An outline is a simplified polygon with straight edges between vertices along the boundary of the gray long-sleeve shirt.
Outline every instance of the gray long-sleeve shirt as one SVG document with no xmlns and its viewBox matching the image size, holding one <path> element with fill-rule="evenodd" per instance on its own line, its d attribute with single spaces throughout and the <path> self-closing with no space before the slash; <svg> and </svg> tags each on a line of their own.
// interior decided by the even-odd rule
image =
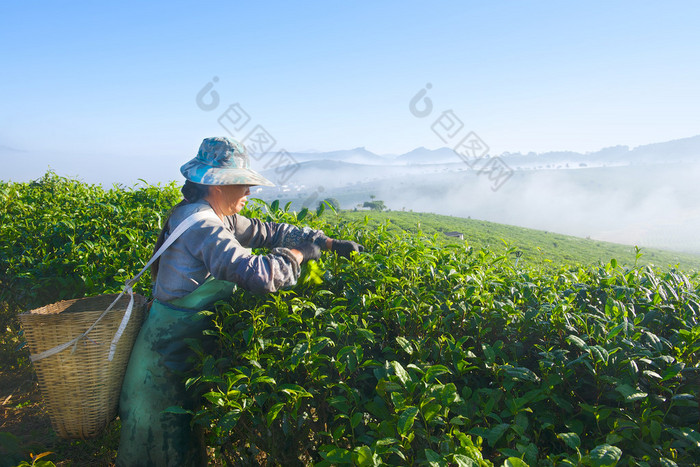
<svg viewBox="0 0 700 467">
<path fill-rule="evenodd" d="M 161 301 L 170 301 L 184 296 L 193 291 L 211 276 L 215 278 L 234 282 L 243 288 L 255 292 L 273 292 L 282 287 L 295 285 L 300 271 L 298 262 L 288 249 L 306 241 L 311 241 L 324 248 L 327 237 L 320 231 L 283 224 L 259 221 L 236 214 L 222 220 L 215 216 L 197 222 L 183 233 L 160 257 L 158 276 L 153 288 L 154 297 Z M 172 213 L 167 226 L 168 235 L 186 218 L 196 212 L 213 209 L 205 200 L 177 207 Z M 259 247 L 273 248 L 272 253 L 265 255 L 253 255 L 250 249 Z"/>
</svg>

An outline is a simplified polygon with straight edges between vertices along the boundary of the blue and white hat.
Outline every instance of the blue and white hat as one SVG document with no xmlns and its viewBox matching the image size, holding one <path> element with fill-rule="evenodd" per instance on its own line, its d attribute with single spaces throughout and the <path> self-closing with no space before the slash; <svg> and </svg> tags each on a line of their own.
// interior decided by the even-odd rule
<svg viewBox="0 0 700 467">
<path fill-rule="evenodd" d="M 183 176 L 189 181 L 204 185 L 241 185 L 276 186 L 271 182 L 250 168 L 250 159 L 246 149 L 240 142 L 224 137 L 212 137 L 204 139 L 195 158 L 183 165 L 180 170 Z"/>
</svg>

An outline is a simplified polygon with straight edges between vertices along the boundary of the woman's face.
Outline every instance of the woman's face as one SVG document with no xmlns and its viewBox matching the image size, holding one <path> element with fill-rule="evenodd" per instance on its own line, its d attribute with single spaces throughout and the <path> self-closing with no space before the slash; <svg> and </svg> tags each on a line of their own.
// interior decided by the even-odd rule
<svg viewBox="0 0 700 467">
<path fill-rule="evenodd" d="M 215 186 L 219 193 L 218 200 L 218 209 L 222 215 L 232 215 L 240 212 L 247 201 L 247 197 L 250 193 L 250 185 L 223 185 L 219 186 Z"/>
</svg>

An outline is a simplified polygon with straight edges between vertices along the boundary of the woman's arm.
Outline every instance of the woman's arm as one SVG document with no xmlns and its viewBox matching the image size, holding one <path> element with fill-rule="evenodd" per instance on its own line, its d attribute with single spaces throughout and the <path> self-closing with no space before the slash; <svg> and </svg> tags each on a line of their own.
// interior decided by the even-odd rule
<svg viewBox="0 0 700 467">
<path fill-rule="evenodd" d="M 291 248 L 301 243 L 308 242 L 314 243 L 324 250 L 330 249 L 333 241 L 320 230 L 314 230 L 308 227 L 301 228 L 288 224 L 283 223 L 263 222 L 258 219 L 245 217 L 241 215 L 237 214 L 233 218 L 233 227 L 235 236 L 241 245 L 251 248 L 265 247 L 269 248 L 282 247 Z"/>
<path fill-rule="evenodd" d="M 314 244 L 323 250 L 333 250 L 341 256 L 350 257 L 353 252 L 363 252 L 365 247 L 353 241 L 332 239 L 319 230 L 314 230 L 308 227 L 300 228 L 289 224 L 268 222 L 264 223 L 258 219 L 251 219 L 237 214 L 229 218 L 236 237 L 242 245 L 252 248 L 264 246 L 269 248 L 276 247 L 292 248 L 302 243 L 309 242 Z"/>
<path fill-rule="evenodd" d="M 304 259 L 300 251 L 274 245 L 269 245 L 272 249 L 271 253 L 264 255 L 252 255 L 249 249 L 243 246 L 237 237 L 222 225 L 215 226 L 204 224 L 198 233 L 202 234 L 200 242 L 192 242 L 187 246 L 193 256 L 201 258 L 207 268 L 215 278 L 236 282 L 239 286 L 254 292 L 273 292 L 285 286 L 291 286 L 295 284 L 300 272 L 300 265 Z"/>
<path fill-rule="evenodd" d="M 256 292 L 272 292 L 284 287 L 294 285 L 299 275 L 300 265 L 304 259 L 302 253 L 285 248 L 274 248 L 269 255 L 252 255 L 250 250 L 241 245 L 229 227 L 216 218 L 210 218 L 197 223 L 181 235 L 161 257 L 161 269 L 154 292 L 157 298 L 166 300 L 179 297 L 193 290 L 211 275 L 216 278 L 234 282 L 245 289 Z M 191 210 L 176 213 L 174 225 L 189 215 Z"/>
</svg>

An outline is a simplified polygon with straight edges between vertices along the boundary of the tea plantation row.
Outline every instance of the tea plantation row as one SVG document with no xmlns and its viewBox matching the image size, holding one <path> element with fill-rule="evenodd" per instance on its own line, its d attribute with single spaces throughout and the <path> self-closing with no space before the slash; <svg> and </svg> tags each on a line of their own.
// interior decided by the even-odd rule
<svg viewBox="0 0 700 467">
<path fill-rule="evenodd" d="M 263 297 L 238 290 L 230 300 L 202 313 L 215 321 L 218 349 L 214 355 L 199 354 L 199 371 L 185 383 L 203 393 L 203 404 L 192 421 L 203 427 L 219 461 L 234 464 L 305 465 L 693 465 L 700 456 L 700 418 L 698 409 L 700 381 L 700 304 L 698 280 L 677 270 L 661 271 L 646 267 L 623 267 L 615 261 L 587 266 L 562 265 L 544 271 L 515 266 L 512 256 L 458 244 L 445 244 L 437 237 L 406 233 L 356 222 L 329 222 L 311 212 L 290 213 L 276 204 L 259 204 L 249 210 L 250 215 L 324 229 L 330 235 L 364 243 L 367 253 L 346 259 L 327 254 L 318 263 L 309 265 L 296 288 Z M 3 325 L 17 331 L 12 313 L 60 299 L 114 291 L 146 262 L 160 221 L 178 197 L 175 186 L 104 190 L 50 174 L 32 184 L 0 184 L 0 275 L 0 301 L 4 306 Z M 141 280 L 141 291 L 147 293 L 148 277 Z"/>
</svg>

